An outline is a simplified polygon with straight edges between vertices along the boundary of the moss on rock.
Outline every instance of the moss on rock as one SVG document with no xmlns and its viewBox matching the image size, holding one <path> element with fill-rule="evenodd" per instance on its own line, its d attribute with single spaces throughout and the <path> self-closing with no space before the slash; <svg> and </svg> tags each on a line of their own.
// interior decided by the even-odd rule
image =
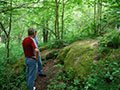
<svg viewBox="0 0 120 90">
<path fill-rule="evenodd" d="M 25 60 L 20 60 L 14 63 L 15 64 L 10 65 L 7 71 L 10 73 L 20 74 L 18 73 L 25 71 Z"/>
<path fill-rule="evenodd" d="M 84 40 L 82 41 L 78 41 L 72 44 L 71 45 L 64 48 L 59 52 L 57 59 L 59 62 L 64 63 L 64 70 L 67 71 L 68 71 L 72 66 L 73 70 L 77 73 L 75 74 L 81 77 L 86 77 L 86 76 L 89 72 L 90 71 L 90 67 L 93 63 L 93 62 L 95 59 L 95 57 L 94 57 L 97 51 L 96 44 L 99 42 L 96 40 Z"/>
<path fill-rule="evenodd" d="M 58 53 L 59 49 L 54 49 L 52 50 L 45 50 L 41 52 L 40 53 L 41 57 L 43 60 L 46 59 L 51 59 L 55 57 L 56 57 L 56 53 Z"/>
<path fill-rule="evenodd" d="M 43 46 L 39 48 L 41 52 L 42 51 L 47 50 L 49 48 L 47 46 Z"/>
</svg>

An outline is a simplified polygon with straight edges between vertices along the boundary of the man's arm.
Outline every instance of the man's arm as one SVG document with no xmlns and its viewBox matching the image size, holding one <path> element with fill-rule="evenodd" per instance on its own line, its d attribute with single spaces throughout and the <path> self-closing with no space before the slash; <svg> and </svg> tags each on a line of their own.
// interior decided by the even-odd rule
<svg viewBox="0 0 120 90">
<path fill-rule="evenodd" d="M 35 53 L 36 57 L 35 55 L 36 59 L 37 60 L 38 60 L 39 50 L 38 48 L 35 48 Z"/>
<path fill-rule="evenodd" d="M 35 56 L 32 57 L 35 58 L 37 60 L 38 60 L 39 50 L 37 47 L 36 43 L 34 39 L 32 39 L 32 46 L 35 52 Z"/>
<path fill-rule="evenodd" d="M 34 38 L 36 42 L 38 48 L 38 40 L 36 35 L 35 38 Z"/>
</svg>

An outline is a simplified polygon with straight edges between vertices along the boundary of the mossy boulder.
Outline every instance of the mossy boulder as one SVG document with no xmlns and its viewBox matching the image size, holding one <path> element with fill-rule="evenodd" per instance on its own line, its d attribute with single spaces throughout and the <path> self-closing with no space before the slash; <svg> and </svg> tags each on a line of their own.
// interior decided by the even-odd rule
<svg viewBox="0 0 120 90">
<path fill-rule="evenodd" d="M 20 60 L 16 62 L 13 64 L 9 65 L 9 67 L 7 71 L 10 73 L 20 74 L 18 73 L 26 71 L 25 70 L 25 59 L 21 60 Z"/>
<path fill-rule="evenodd" d="M 49 48 L 47 46 L 43 46 L 39 48 L 41 52 L 42 51 L 47 50 Z"/>
<path fill-rule="evenodd" d="M 53 49 L 51 50 L 47 49 L 49 50 L 45 50 L 41 52 L 40 53 L 42 60 L 48 59 L 46 60 L 51 59 L 52 59 L 56 57 L 59 50 L 60 49 Z"/>
<path fill-rule="evenodd" d="M 10 67 L 6 70 L 10 73 L 13 73 L 18 74 L 23 71 L 25 71 L 25 57 L 21 57 L 20 60 L 19 60 L 14 63 L 8 66 Z M 51 59 L 55 58 L 57 53 L 58 53 L 59 49 L 55 49 L 51 50 L 45 50 L 40 53 L 41 54 L 41 58 L 44 60 L 45 59 Z"/>
<path fill-rule="evenodd" d="M 79 41 L 75 42 L 72 44 L 64 48 L 58 53 L 58 57 L 57 58 L 58 62 L 63 63 L 64 65 L 64 70 L 67 71 L 68 71 L 72 66 L 73 70 L 77 73 L 75 74 L 81 77 L 86 77 L 90 70 L 90 66 L 94 63 L 93 62 L 95 59 L 96 54 L 97 50 L 97 46 L 98 40 L 82 40 L 84 41 Z"/>
</svg>

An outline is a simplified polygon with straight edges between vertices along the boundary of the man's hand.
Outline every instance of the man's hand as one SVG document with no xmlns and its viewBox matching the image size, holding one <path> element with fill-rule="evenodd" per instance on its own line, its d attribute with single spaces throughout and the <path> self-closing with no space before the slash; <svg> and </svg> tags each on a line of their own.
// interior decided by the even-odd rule
<svg viewBox="0 0 120 90">
<path fill-rule="evenodd" d="M 32 56 L 32 58 L 37 60 L 38 62 L 38 57 L 34 56 Z"/>
</svg>

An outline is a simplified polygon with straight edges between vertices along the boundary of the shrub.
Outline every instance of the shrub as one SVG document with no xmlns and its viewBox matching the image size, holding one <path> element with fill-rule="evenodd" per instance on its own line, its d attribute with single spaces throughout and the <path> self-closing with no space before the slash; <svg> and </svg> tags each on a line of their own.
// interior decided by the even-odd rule
<svg viewBox="0 0 120 90">
<path fill-rule="evenodd" d="M 120 46 L 120 32 L 118 31 L 114 31 L 110 33 L 109 33 L 102 37 L 99 43 L 99 47 L 106 47 L 115 48 L 119 48 Z"/>
<path fill-rule="evenodd" d="M 1 90 L 27 90 L 28 86 L 27 88 L 26 77 L 26 75 L 24 71 L 19 73 L 19 75 L 17 75 L 14 73 L 13 73 L 12 69 L 10 72 L 9 70 L 9 74 L 7 70 L 8 65 L 6 64 L 2 65 L 4 64 L 0 65 L 0 86 Z"/>
<path fill-rule="evenodd" d="M 120 61 L 116 59 L 117 60 L 109 60 L 111 58 L 108 58 L 108 60 L 105 60 L 101 61 L 100 63 L 95 65 L 91 67 L 91 74 L 87 76 L 89 77 L 87 80 L 87 82 L 85 82 L 85 90 L 119 90 L 120 88 L 120 79 L 119 81 L 120 77 L 120 71 L 119 73 L 120 69 Z"/>
<path fill-rule="evenodd" d="M 51 81 L 50 85 L 48 85 L 47 90 L 80 90 L 78 89 L 82 88 L 82 83 L 79 78 L 80 77 L 75 77 L 75 73 L 71 67 L 68 71 L 69 72 L 65 72 L 62 70 L 59 71 L 56 76 L 55 79 L 49 81 Z"/>
</svg>

